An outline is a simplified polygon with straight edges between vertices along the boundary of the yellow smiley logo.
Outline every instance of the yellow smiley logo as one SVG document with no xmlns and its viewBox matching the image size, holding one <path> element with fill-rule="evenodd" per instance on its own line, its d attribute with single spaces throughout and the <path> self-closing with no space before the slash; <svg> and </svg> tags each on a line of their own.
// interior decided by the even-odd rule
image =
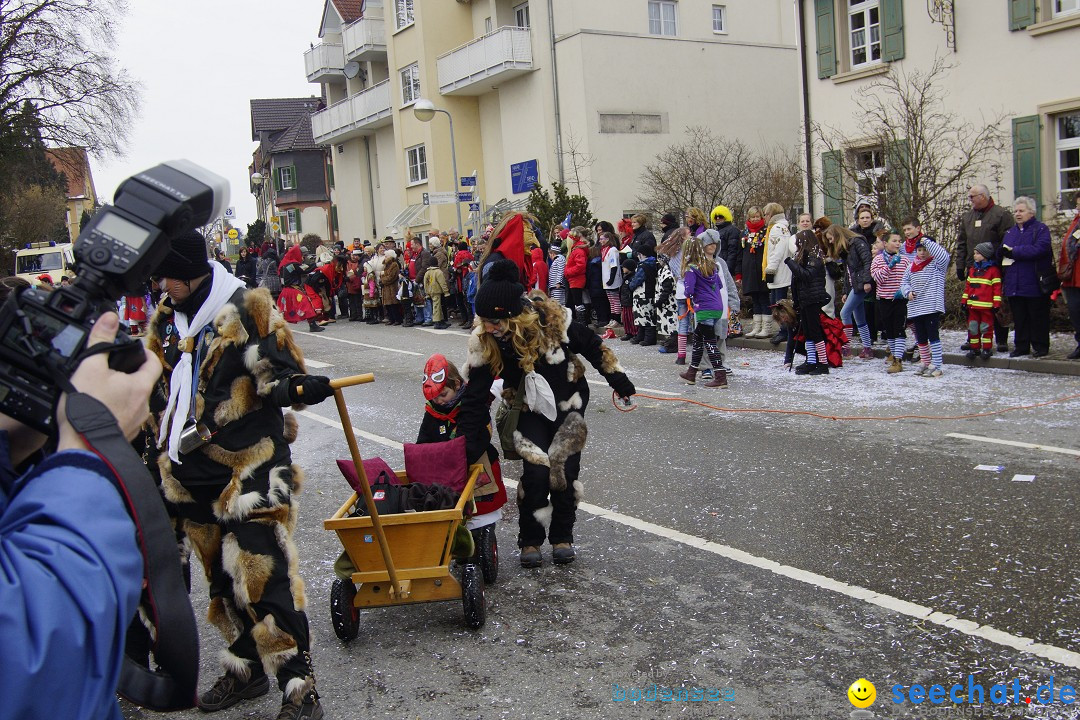
<svg viewBox="0 0 1080 720">
<path fill-rule="evenodd" d="M 852 683 L 848 690 L 848 696 L 849 700 L 854 707 L 864 709 L 872 705 L 876 699 L 876 687 L 863 677 Z"/>
</svg>

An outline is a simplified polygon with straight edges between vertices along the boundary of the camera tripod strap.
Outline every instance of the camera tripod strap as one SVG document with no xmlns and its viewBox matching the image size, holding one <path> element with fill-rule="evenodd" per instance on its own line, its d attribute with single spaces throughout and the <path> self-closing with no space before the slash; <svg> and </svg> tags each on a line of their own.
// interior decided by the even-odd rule
<svg viewBox="0 0 1080 720">
<path fill-rule="evenodd" d="M 120 675 L 118 693 L 135 704 L 160 712 L 192 708 L 196 700 L 199 659 L 198 632 L 194 615 L 183 579 L 175 537 L 159 491 L 143 461 L 121 432 L 112 413 L 97 400 L 86 394 L 75 393 L 67 395 L 66 418 L 93 452 L 101 458 L 111 470 L 111 480 L 119 491 L 136 526 L 139 544 L 144 557 L 145 590 L 150 618 L 155 628 L 154 658 L 162 670 L 156 673 L 125 656 Z"/>
</svg>

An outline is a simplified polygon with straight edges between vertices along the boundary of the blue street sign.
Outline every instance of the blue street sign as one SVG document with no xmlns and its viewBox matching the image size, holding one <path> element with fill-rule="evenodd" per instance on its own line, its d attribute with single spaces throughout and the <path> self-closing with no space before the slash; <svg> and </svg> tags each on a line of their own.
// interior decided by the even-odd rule
<svg viewBox="0 0 1080 720">
<path fill-rule="evenodd" d="M 510 166 L 512 185 L 512 194 L 519 194 L 531 192 L 533 187 L 539 181 L 538 166 L 538 161 L 534 159 L 519 163 L 515 163 Z"/>
<path fill-rule="evenodd" d="M 473 200 L 473 192 L 458 192 L 458 202 L 462 202 L 471 203 Z"/>
<path fill-rule="evenodd" d="M 474 176 L 470 176 L 466 177 L 461 177 L 460 181 L 461 186 L 468 186 L 475 187 L 477 178 Z"/>
<path fill-rule="evenodd" d="M 476 202 L 469 204 L 469 212 L 480 212 L 480 203 Z"/>
</svg>

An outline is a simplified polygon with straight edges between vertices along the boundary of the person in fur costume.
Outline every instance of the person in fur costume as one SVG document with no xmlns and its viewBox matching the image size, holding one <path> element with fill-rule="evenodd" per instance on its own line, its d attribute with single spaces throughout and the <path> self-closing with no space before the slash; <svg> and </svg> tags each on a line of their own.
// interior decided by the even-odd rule
<svg viewBox="0 0 1080 720">
<path fill-rule="evenodd" d="M 481 282 L 475 301 L 478 321 L 469 340 L 465 376 L 467 383 L 458 414 L 458 432 L 466 437 L 468 462 L 477 462 L 490 443 L 488 396 L 495 377 L 504 379 L 503 402 L 511 402 L 518 391 L 526 393 L 517 427 L 513 435 L 513 447 L 523 459 L 523 474 L 518 488 L 520 561 L 523 567 L 537 567 L 542 563 L 541 548 L 546 538 L 552 545 L 552 561 L 558 564 L 571 563 L 575 557 L 573 530 L 577 505 L 581 497 L 580 454 L 586 442 L 587 428 L 583 415 L 589 399 L 589 386 L 585 378 L 585 368 L 579 356 L 589 361 L 621 398 L 628 398 L 637 392 L 612 351 L 587 326 L 571 321 L 571 311 L 537 292 L 525 297 L 516 264 L 503 261 L 492 264 L 488 277 Z"/>
<path fill-rule="evenodd" d="M 304 279 L 312 267 L 303 259 L 302 248 L 298 245 L 293 245 L 285 254 L 278 267 L 282 288 L 277 299 L 277 307 L 287 322 L 292 323 L 307 321 L 310 332 L 321 332 L 323 328 L 316 320 L 316 312 L 309 299 L 305 289 Z"/>
<path fill-rule="evenodd" d="M 205 568 L 210 598 L 208 621 L 222 632 L 230 646 L 221 655 L 225 673 L 197 701 L 202 710 L 213 713 L 269 691 L 268 673 L 275 675 L 283 697 L 280 718 L 322 718 L 311 662 L 305 594 L 293 538 L 303 473 L 292 461 L 289 446 L 297 436 L 297 420 L 281 408 L 321 402 L 333 393 L 328 378 L 308 375 L 300 349 L 266 288 L 251 290 L 216 263 L 208 263 L 204 238 L 193 231 L 172 241 L 172 252 L 156 271 L 166 293 L 149 324 L 146 344 L 166 369 L 151 402 L 151 426 L 156 442 L 150 442 L 150 470 L 157 474 L 164 497 L 174 506 L 177 523 Z"/>
</svg>

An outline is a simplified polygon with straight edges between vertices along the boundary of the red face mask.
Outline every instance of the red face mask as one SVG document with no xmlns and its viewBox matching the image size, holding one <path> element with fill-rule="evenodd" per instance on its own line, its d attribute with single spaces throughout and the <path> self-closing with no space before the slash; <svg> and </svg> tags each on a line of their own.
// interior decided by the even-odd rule
<svg viewBox="0 0 1080 720">
<path fill-rule="evenodd" d="M 428 359 L 424 369 L 423 386 L 424 397 L 429 401 L 433 401 L 443 390 L 446 386 L 448 363 L 447 359 L 441 354 L 435 354 Z"/>
</svg>

